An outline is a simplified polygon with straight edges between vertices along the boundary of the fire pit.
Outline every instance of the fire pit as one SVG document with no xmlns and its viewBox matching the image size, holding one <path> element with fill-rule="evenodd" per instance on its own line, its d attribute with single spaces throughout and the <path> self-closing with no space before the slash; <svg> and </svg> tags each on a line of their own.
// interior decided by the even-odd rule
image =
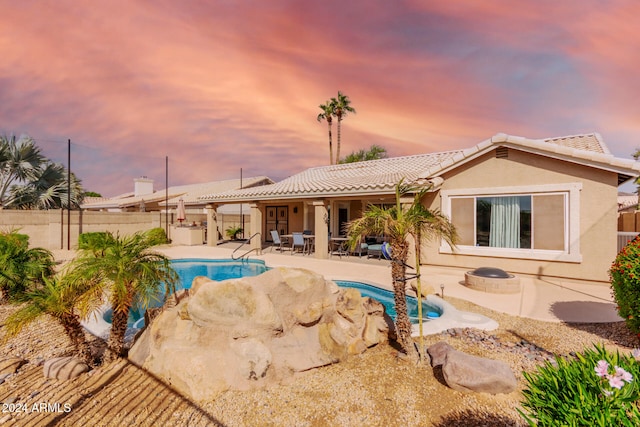
<svg viewBox="0 0 640 427">
<path fill-rule="evenodd" d="M 472 289 L 492 293 L 516 293 L 520 292 L 520 285 L 519 278 L 498 268 L 488 267 L 481 267 L 465 273 L 465 285 Z"/>
</svg>

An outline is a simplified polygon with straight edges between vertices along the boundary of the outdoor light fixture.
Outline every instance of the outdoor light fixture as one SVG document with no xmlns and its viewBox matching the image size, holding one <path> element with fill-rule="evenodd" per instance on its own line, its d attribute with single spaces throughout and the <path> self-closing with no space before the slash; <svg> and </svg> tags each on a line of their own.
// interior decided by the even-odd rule
<svg viewBox="0 0 640 427">
<path fill-rule="evenodd" d="M 445 288 L 444 284 L 442 284 L 440 285 L 441 293 L 441 298 L 445 299 L 444 298 L 444 286 Z"/>
</svg>

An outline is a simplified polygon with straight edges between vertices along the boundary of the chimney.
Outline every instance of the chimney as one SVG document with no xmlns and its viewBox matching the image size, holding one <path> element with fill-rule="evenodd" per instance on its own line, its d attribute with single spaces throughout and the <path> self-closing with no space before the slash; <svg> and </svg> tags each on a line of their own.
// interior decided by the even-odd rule
<svg viewBox="0 0 640 427">
<path fill-rule="evenodd" d="M 154 191 L 153 186 L 154 180 L 150 179 L 143 175 L 142 177 L 134 179 L 134 196 L 142 196 L 146 195 L 153 194 Z"/>
</svg>

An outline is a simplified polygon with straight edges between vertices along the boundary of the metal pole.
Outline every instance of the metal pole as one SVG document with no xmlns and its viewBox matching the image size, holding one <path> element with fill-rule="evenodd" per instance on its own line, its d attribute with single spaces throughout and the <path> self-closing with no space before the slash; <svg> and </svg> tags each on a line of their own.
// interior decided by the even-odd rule
<svg viewBox="0 0 640 427">
<path fill-rule="evenodd" d="M 67 184 L 68 198 L 67 203 L 68 201 L 67 211 L 68 215 L 67 222 L 68 220 L 67 235 L 67 250 L 70 250 L 70 246 L 71 218 L 71 163 L 71 149 L 70 145 L 71 143 L 69 138 L 68 140 L 68 169 L 67 180 L 68 180 Z"/>
<path fill-rule="evenodd" d="M 242 227 L 242 231 L 243 239 L 245 235 L 245 230 L 244 232 L 245 226 L 244 222 L 243 209 L 243 205 L 244 204 L 240 203 L 240 216 Z M 244 188 L 243 187 L 243 171 L 241 167 L 240 169 L 240 189 Z"/>
<path fill-rule="evenodd" d="M 168 224 L 168 156 L 166 156 L 165 167 L 165 225 L 167 238 L 169 237 Z"/>
</svg>

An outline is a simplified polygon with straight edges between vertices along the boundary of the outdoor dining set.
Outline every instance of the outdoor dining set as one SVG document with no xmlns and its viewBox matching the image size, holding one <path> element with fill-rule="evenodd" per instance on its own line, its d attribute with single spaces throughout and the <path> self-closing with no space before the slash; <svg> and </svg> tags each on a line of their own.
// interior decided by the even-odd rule
<svg viewBox="0 0 640 427">
<path fill-rule="evenodd" d="M 336 255 L 340 257 L 345 256 L 354 255 L 359 257 L 366 256 L 369 258 L 376 258 L 380 259 L 382 255 L 382 239 L 376 236 L 368 237 L 360 242 L 354 250 L 349 249 L 348 237 L 333 237 L 329 236 L 329 252 L 330 256 Z M 295 253 L 300 253 L 304 255 L 310 255 L 315 249 L 315 235 L 309 230 L 280 235 L 277 230 L 270 230 L 271 237 L 273 242 L 272 249 L 282 252 L 289 251 L 292 255 Z"/>
</svg>

